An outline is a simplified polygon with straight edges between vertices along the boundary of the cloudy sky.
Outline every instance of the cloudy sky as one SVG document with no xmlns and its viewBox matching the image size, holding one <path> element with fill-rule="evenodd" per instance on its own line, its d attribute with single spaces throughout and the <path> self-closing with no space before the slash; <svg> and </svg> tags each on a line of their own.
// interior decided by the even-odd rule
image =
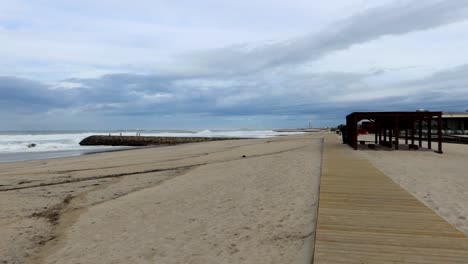
<svg viewBox="0 0 468 264">
<path fill-rule="evenodd" d="M 343 122 L 344 115 L 353 111 L 413 110 L 420 108 L 442 111 L 464 111 L 468 109 L 468 0 L 335 0 L 321 1 L 299 0 L 238 0 L 234 1 L 144 0 L 127 1 L 111 0 L 29 0 L 0 0 L 0 130 L 45 129 L 205 129 L 304 127 L 311 121 L 313 126 L 333 126 Z"/>
</svg>

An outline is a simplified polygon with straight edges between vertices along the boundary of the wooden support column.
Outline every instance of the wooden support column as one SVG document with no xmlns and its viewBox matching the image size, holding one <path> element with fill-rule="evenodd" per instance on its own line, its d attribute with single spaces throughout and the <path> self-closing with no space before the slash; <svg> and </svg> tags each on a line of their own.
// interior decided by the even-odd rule
<svg viewBox="0 0 468 264">
<path fill-rule="evenodd" d="M 418 120 L 419 124 L 419 146 L 421 149 L 422 145 L 422 123 L 423 123 L 422 119 L 420 119 Z"/>
<path fill-rule="evenodd" d="M 464 121 L 460 120 L 459 123 L 459 127 L 461 131 L 459 133 L 463 134 L 464 136 L 465 132 L 464 125 Z"/>
<path fill-rule="evenodd" d="M 411 144 L 414 145 L 415 143 L 415 121 L 413 118 L 411 121 Z"/>
<path fill-rule="evenodd" d="M 353 132 L 355 136 L 354 135 L 353 141 L 354 145 L 354 149 L 357 150 L 358 146 L 358 132 L 357 130 L 358 126 L 356 116 L 353 116 L 353 120 L 352 120 L 354 128 L 354 131 Z"/>
<path fill-rule="evenodd" d="M 446 125 L 445 123 L 445 130 L 444 128 L 445 132 L 445 135 L 448 135 L 448 123 L 447 125 L 448 120 L 445 121 Z"/>
<path fill-rule="evenodd" d="M 400 118 L 396 117 L 395 122 L 395 149 L 398 150 L 399 148 L 399 136 L 400 132 L 399 127 L 399 119 Z"/>
<path fill-rule="evenodd" d="M 378 142 L 378 124 L 375 120 L 374 122 L 374 126 L 375 136 L 375 144 L 379 143 Z"/>
<path fill-rule="evenodd" d="M 345 143 L 349 146 L 351 146 L 351 140 L 352 136 L 353 136 L 351 132 L 352 130 L 350 117 L 348 115 L 346 118 L 346 141 Z"/>
<path fill-rule="evenodd" d="M 443 153 L 442 146 L 443 137 L 442 132 L 442 118 L 440 114 L 437 119 L 438 133 L 438 150 L 437 152 L 441 154 Z"/>
<path fill-rule="evenodd" d="M 382 141 L 382 131 L 381 124 L 379 124 L 379 129 L 378 130 L 379 136 L 378 134 L 379 139 L 379 143 L 378 141 L 379 145 Z"/>
<path fill-rule="evenodd" d="M 428 141 L 428 149 L 432 149 L 432 118 L 433 117 L 429 118 L 427 128 L 428 126 L 427 130 L 428 129 L 427 135 Z"/>
<path fill-rule="evenodd" d="M 387 140 L 387 130 L 385 126 L 383 128 L 383 141 L 386 142 Z"/>
<path fill-rule="evenodd" d="M 392 148 L 393 148 L 393 141 L 392 143 L 393 139 L 393 130 L 392 126 L 390 126 L 389 131 L 389 145 L 390 143 L 389 147 Z"/>
<path fill-rule="evenodd" d="M 410 129 L 406 128 L 405 131 L 405 144 L 408 145 L 408 130 Z"/>
</svg>

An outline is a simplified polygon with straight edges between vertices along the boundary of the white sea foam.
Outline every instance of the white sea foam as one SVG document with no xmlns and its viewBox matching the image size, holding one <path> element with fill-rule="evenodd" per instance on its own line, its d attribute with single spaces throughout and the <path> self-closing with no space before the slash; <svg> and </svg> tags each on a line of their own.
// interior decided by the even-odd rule
<svg viewBox="0 0 468 264">
<path fill-rule="evenodd" d="M 66 151 L 73 150 L 82 150 L 93 149 L 93 147 L 83 147 L 78 144 L 82 139 L 97 133 L 64 133 L 62 134 L 11 134 L 13 135 L 5 134 L 0 135 L 0 153 L 11 153 L 34 152 Z M 35 147 L 27 147 L 31 144 L 35 144 Z"/>
<path fill-rule="evenodd" d="M 87 150 L 100 149 L 104 147 L 84 146 L 80 146 L 79 143 L 82 139 L 92 135 L 106 135 L 110 133 L 99 132 L 73 133 L 57 133 L 47 132 L 42 134 L 37 132 L 33 133 L 10 133 L 4 132 L 0 134 L 0 153 L 52 152 L 57 151 Z M 271 130 L 240 130 L 220 131 L 202 130 L 204 131 L 192 132 L 188 131 L 174 132 L 152 131 L 142 131 L 140 136 L 153 136 L 176 137 L 223 137 L 246 138 L 262 138 L 299 133 L 297 132 L 278 132 Z M 112 135 L 135 135 L 137 132 L 112 132 Z M 35 144 L 35 147 L 27 147 L 31 144 Z"/>
</svg>

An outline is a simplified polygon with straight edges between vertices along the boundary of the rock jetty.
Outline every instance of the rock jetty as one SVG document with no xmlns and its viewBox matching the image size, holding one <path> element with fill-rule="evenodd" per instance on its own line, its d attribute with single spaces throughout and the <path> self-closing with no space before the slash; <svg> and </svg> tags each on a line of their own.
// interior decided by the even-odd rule
<svg viewBox="0 0 468 264">
<path fill-rule="evenodd" d="M 113 136 L 95 135 L 86 138 L 82 140 L 79 144 L 82 146 L 96 146 L 100 145 L 109 146 L 140 146 L 163 145 L 172 145 L 188 143 L 213 141 L 226 140 L 242 139 L 241 138 L 209 137 L 157 137 L 135 136 Z"/>
</svg>

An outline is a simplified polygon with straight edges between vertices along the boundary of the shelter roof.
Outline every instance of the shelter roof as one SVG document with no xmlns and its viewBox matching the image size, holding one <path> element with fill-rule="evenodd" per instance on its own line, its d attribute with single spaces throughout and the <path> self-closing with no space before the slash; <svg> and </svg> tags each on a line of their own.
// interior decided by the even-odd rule
<svg viewBox="0 0 468 264">
<path fill-rule="evenodd" d="M 445 118 L 468 118 L 468 112 L 443 112 L 442 117 Z"/>
<path fill-rule="evenodd" d="M 401 112 L 354 112 L 348 115 L 347 114 L 347 118 L 351 118 L 355 117 L 357 120 L 368 119 L 378 119 L 383 118 L 381 119 L 390 118 L 424 118 L 437 117 L 442 115 L 442 112 L 438 111 L 423 111 L 405 112 L 399 111 Z"/>
</svg>

